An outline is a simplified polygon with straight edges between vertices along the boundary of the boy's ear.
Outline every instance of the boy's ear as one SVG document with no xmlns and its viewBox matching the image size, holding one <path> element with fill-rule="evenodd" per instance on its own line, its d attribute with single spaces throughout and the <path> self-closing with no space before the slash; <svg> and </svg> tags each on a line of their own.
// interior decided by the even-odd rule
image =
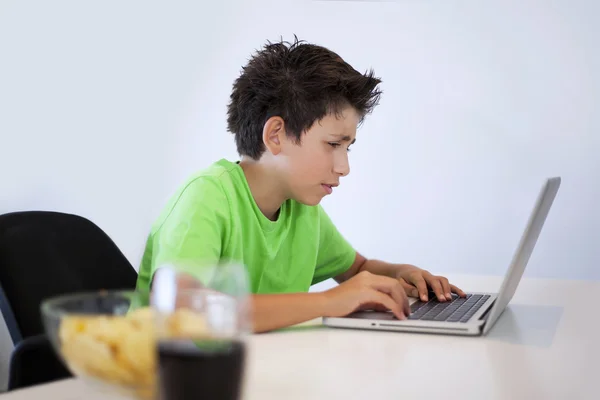
<svg viewBox="0 0 600 400">
<path fill-rule="evenodd" d="M 263 142 L 265 145 L 267 150 L 274 155 L 280 154 L 281 150 L 281 146 L 284 139 L 285 133 L 285 122 L 281 117 L 277 116 L 273 116 L 267 120 L 263 128 Z"/>
</svg>

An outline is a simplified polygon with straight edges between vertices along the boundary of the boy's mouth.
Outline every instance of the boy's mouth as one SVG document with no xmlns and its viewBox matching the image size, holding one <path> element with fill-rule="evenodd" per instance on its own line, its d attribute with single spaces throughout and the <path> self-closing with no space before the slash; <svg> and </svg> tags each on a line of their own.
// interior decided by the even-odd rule
<svg viewBox="0 0 600 400">
<path fill-rule="evenodd" d="M 334 187 L 338 185 L 322 184 L 322 186 L 326 192 L 327 194 L 331 194 L 333 190 L 333 186 Z"/>
</svg>

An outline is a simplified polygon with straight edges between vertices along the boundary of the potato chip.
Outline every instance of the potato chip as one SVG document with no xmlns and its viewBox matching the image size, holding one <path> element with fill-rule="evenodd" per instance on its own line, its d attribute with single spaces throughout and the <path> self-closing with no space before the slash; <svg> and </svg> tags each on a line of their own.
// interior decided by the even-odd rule
<svg viewBox="0 0 600 400">
<path fill-rule="evenodd" d="M 204 336 L 208 331 L 206 321 L 204 317 L 198 313 L 188 309 L 178 309 L 175 313 L 170 316 L 167 321 L 167 327 L 168 335 L 172 337 L 192 338 Z"/>
<path fill-rule="evenodd" d="M 68 316 L 63 318 L 59 330 L 59 336 L 63 357 L 75 375 L 87 376 L 112 383 L 129 386 L 138 398 L 149 399 L 154 396 L 156 375 L 156 362 L 154 312 L 149 306 L 130 311 L 127 315 L 104 316 Z M 165 324 L 169 337 L 198 338 L 207 332 L 206 322 L 202 315 L 187 309 L 179 309 L 167 317 Z"/>
<path fill-rule="evenodd" d="M 154 337 L 150 331 L 136 329 L 130 335 L 124 338 L 118 350 L 116 357 L 122 365 L 126 365 L 139 377 L 146 383 L 150 383 L 152 379 L 148 378 L 147 375 L 152 375 L 155 367 L 155 354 L 154 350 L 155 342 Z"/>
<path fill-rule="evenodd" d="M 132 323 L 125 318 L 117 316 L 113 317 L 106 317 L 102 316 L 93 318 L 86 324 L 86 332 L 98 340 L 115 348 L 119 347 L 124 338 L 134 333 L 135 329 Z"/>
<path fill-rule="evenodd" d="M 151 324 L 153 321 L 154 313 L 151 307 L 144 307 L 142 308 L 136 309 L 127 314 L 127 318 L 135 322 L 139 322 L 143 324 Z"/>
<path fill-rule="evenodd" d="M 84 331 L 86 326 L 86 321 L 84 318 L 76 317 L 70 317 L 62 319 L 58 334 L 59 338 L 62 343 L 67 342 L 74 336 Z"/>
<path fill-rule="evenodd" d="M 135 376 L 129 371 L 118 364 L 113 356 L 113 353 L 109 345 L 100 341 L 88 334 L 83 333 L 72 337 L 70 341 L 63 346 L 63 354 L 68 363 L 76 366 L 76 367 L 85 371 L 91 375 L 112 381 L 123 383 L 135 383 Z"/>
</svg>

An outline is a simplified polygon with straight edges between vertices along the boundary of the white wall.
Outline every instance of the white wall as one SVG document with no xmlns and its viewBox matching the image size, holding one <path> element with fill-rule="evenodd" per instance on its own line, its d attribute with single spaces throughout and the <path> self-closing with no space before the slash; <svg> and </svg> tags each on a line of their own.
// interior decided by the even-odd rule
<svg viewBox="0 0 600 400">
<path fill-rule="evenodd" d="M 373 66 L 384 81 L 382 103 L 361 129 L 351 156 L 352 173 L 324 204 L 347 237 L 368 256 L 415 264 L 440 272 L 503 273 L 544 177 L 561 174 L 564 183 L 527 271 L 529 275 L 600 280 L 600 251 L 597 245 L 600 213 L 593 203 L 600 194 L 600 117 L 597 111 L 600 100 L 600 29 L 592 23 L 600 13 L 599 3 L 593 0 L 557 1 L 354 2 L 293 0 L 281 1 L 166 2 L 4 1 L 0 3 L 0 180 L 2 184 L 0 212 L 37 208 L 85 214 L 105 229 L 137 267 L 149 226 L 167 197 L 189 173 L 222 157 L 236 158 L 233 139 L 225 130 L 225 109 L 231 84 L 251 53 L 268 39 L 292 38 L 292 34 L 331 47 L 361 71 Z"/>
<path fill-rule="evenodd" d="M 562 187 L 528 268 L 527 275 L 579 279 L 600 279 L 599 212 L 596 204 L 600 194 L 600 115 L 597 111 L 600 103 L 600 28 L 593 23 L 600 14 L 600 3 L 594 0 L 561 1 L 535 0 L 380 2 L 287 0 L 277 1 L 150 2 L 146 1 L 106 2 L 3 0 L 0 7 L 0 212 L 42 208 L 85 214 L 106 230 L 137 267 L 148 229 L 168 196 L 189 173 L 222 157 L 236 158 L 232 137 L 225 132 L 225 110 L 231 84 L 252 51 L 269 39 L 298 37 L 331 47 L 361 71 L 371 67 L 384 79 L 382 103 L 361 130 L 351 156 L 352 173 L 324 204 L 339 227 L 358 249 L 368 256 L 415 264 L 442 273 L 503 274 L 544 177 L 562 175 Z"/>
<path fill-rule="evenodd" d="M 600 195 L 600 161 L 594 156 L 600 149 L 600 120 L 592 106 L 600 103 L 600 53 L 596 50 L 600 29 L 592 25 L 594 15 L 600 15 L 600 7 L 593 1 L 568 2 L 461 2 L 448 5 L 436 2 L 414 4 L 295 1 L 279 7 L 239 5 L 238 13 L 230 12 L 221 39 L 224 50 L 206 61 L 214 75 L 203 79 L 188 106 L 188 113 L 177 131 L 180 142 L 174 150 L 180 157 L 171 182 L 179 179 L 200 160 L 207 161 L 230 152 L 233 145 L 225 130 L 224 110 L 230 86 L 250 52 L 266 39 L 295 32 L 302 38 L 328 45 L 362 70 L 372 66 L 384 79 L 385 94 L 381 105 L 363 127 L 351 157 L 353 173 L 325 204 L 335 221 L 356 247 L 370 256 L 412 263 L 441 272 L 502 274 L 506 268 L 544 178 L 555 175 L 563 176 L 563 185 L 527 271 L 528 275 L 582 279 L 600 279 L 600 252 L 595 245 L 600 225 L 600 212 L 592 207 L 593 199 Z"/>
</svg>

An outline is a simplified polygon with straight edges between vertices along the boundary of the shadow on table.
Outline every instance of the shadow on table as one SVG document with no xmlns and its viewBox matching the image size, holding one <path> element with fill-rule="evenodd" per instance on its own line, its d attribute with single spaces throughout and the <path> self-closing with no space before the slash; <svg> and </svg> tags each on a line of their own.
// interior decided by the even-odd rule
<svg viewBox="0 0 600 400">
<path fill-rule="evenodd" d="M 525 305 L 517 304 L 510 304 L 487 335 L 486 339 L 501 341 L 515 344 L 542 347 L 549 347 L 551 346 L 563 313 L 563 307 L 555 306 Z"/>
</svg>

